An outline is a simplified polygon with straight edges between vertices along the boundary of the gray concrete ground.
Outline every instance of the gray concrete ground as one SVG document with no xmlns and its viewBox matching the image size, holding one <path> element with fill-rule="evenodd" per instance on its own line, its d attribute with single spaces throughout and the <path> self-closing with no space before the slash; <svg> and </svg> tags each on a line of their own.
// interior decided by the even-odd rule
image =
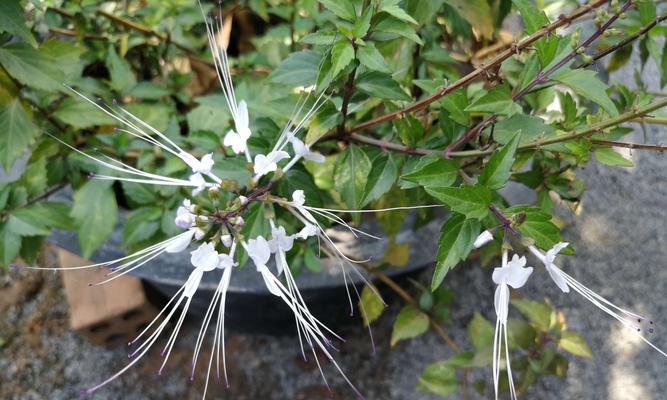
<svg viewBox="0 0 667 400">
<path fill-rule="evenodd" d="M 667 348 L 667 320 L 667 272 L 665 268 L 667 229 L 665 207 L 667 203 L 666 157 L 659 154 L 635 151 L 629 155 L 637 165 L 633 168 L 611 168 L 593 163 L 581 173 L 587 186 L 578 217 L 574 218 L 564 209 L 560 214 L 569 222 L 563 236 L 576 247 L 577 257 L 562 258 L 561 264 L 568 273 L 617 304 L 653 317 L 658 328 L 654 338 L 659 347 Z M 0 385 L 0 399 L 69 399 L 78 397 L 79 389 L 102 381 L 127 362 L 124 350 L 94 347 L 67 329 L 67 308 L 58 277 L 52 274 L 34 274 L 23 271 L 1 277 L 0 288 L 22 287 L 0 301 Z M 543 270 L 538 270 L 522 290 L 523 294 L 536 300 L 548 296 L 565 313 L 571 329 L 582 332 L 596 355 L 591 361 L 572 356 L 567 379 L 550 378 L 540 382 L 524 397 L 534 399 L 663 399 L 667 390 L 667 360 L 648 348 L 598 309 L 576 294 L 565 295 L 558 291 Z M 390 350 L 391 323 L 401 304 L 394 300 L 382 319 L 374 327 L 378 354 L 372 356 L 367 334 L 359 324 L 341 330 L 348 340 L 336 358 L 368 399 L 429 399 L 433 397 L 414 391 L 417 379 L 424 365 L 453 355 L 435 334 L 429 333 L 419 339 L 402 342 Z M 228 346 L 231 386 L 227 391 L 220 385 L 213 385 L 209 398 L 262 399 L 307 399 L 330 398 L 313 363 L 305 364 L 299 360 L 297 337 L 276 337 L 228 333 Z M 189 383 L 187 367 L 197 329 L 189 326 L 182 336 L 166 374 L 158 378 L 159 357 L 155 354 L 116 382 L 92 396 L 96 399 L 188 399 L 201 397 L 201 381 Z M 454 325 L 448 330 L 458 342 L 468 346 L 465 328 L 474 311 L 480 309 L 489 318 L 493 317 L 491 271 L 473 264 L 459 267 L 448 275 L 447 283 L 456 289 L 457 299 L 453 309 Z M 329 365 L 326 370 L 336 398 L 354 398 L 339 376 Z M 665 142 L 665 128 L 657 126 L 647 127 L 647 143 Z M 657 90 L 658 74 L 653 66 L 643 73 L 650 87 Z M 490 378 L 490 371 L 480 371 L 470 379 Z M 631 140 L 641 142 L 645 139 L 639 128 Z M 626 68 L 615 76 L 632 77 L 632 70 Z"/>
</svg>

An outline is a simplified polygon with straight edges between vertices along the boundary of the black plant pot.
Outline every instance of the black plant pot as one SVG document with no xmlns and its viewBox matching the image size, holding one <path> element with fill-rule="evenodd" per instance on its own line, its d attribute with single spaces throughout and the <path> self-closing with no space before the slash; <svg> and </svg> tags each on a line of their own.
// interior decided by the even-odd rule
<svg viewBox="0 0 667 400">
<path fill-rule="evenodd" d="M 269 293 L 252 263 L 248 263 L 245 268 L 234 270 L 227 294 L 225 319 L 227 328 L 238 331 L 276 334 L 293 331 L 295 322 L 291 310 L 277 297 Z M 322 272 L 316 273 L 304 269 L 296 278 L 299 289 L 310 310 L 316 317 L 329 326 L 339 326 L 350 320 L 350 306 L 340 266 L 328 259 L 322 259 Z M 410 229 L 413 218 L 406 218 L 396 239 L 396 243 L 409 243 L 409 260 L 405 267 L 389 268 L 385 273 L 398 279 L 432 265 L 437 247 L 438 231 L 442 220 L 437 218 L 416 230 Z M 168 298 L 180 288 L 192 270 L 189 251 L 185 250 L 181 253 L 161 255 L 131 273 Z M 359 259 L 371 258 L 376 261 L 382 259 L 388 240 L 377 240 L 360 237 L 356 238 L 347 231 L 337 229 L 331 231 L 331 235 L 347 254 Z M 221 272 L 217 270 L 205 274 L 189 309 L 190 314 L 201 318 L 205 314 L 219 281 Z M 123 226 L 119 223 L 109 239 L 91 258 L 96 263 L 124 257 L 125 251 L 120 246 Z M 54 230 L 49 241 L 54 244 L 76 254 L 80 254 L 76 233 L 70 231 Z M 362 223 L 362 229 L 382 238 L 383 234 L 374 219 Z M 347 267 L 352 277 L 348 284 L 355 283 L 360 291 L 364 281 Z M 356 295 L 350 286 L 355 309 L 356 314 Z M 58 199 L 67 201 L 69 196 L 64 192 Z M 121 210 L 119 219 L 123 220 L 128 211 Z M 275 271 L 274 267 L 270 265 L 270 270 Z"/>
</svg>

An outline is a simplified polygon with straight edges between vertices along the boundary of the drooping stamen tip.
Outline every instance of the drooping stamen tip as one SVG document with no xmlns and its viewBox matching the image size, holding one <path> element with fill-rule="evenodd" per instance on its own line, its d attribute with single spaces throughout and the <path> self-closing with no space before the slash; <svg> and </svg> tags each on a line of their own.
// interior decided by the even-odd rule
<svg viewBox="0 0 667 400">
<path fill-rule="evenodd" d="M 16 270 L 22 267 L 21 266 L 20 264 L 19 264 L 14 263 L 10 264 L 8 268 L 10 269 L 8 270 Z"/>
<path fill-rule="evenodd" d="M 117 105 L 117 101 L 115 97 L 114 99 L 113 97 L 112 102 L 114 105 Z"/>
<path fill-rule="evenodd" d="M 649 328 L 648 332 L 651 334 L 654 333 L 654 329 L 653 328 Z"/>
<path fill-rule="evenodd" d="M 229 382 L 226 382 L 225 384 L 225 388 L 228 389 L 230 389 L 231 386 L 230 386 Z"/>
<path fill-rule="evenodd" d="M 80 390 L 79 392 L 81 396 L 87 396 L 91 394 L 92 393 L 91 389 L 85 388 Z"/>
</svg>

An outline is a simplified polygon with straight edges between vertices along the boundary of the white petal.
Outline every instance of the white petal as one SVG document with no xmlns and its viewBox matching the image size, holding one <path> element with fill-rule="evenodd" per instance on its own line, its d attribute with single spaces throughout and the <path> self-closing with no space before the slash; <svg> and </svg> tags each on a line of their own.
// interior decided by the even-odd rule
<svg viewBox="0 0 667 400">
<path fill-rule="evenodd" d="M 197 268 L 192 271 L 185 284 L 183 295 L 186 297 L 191 298 L 196 291 L 200 283 L 203 276 L 204 270 L 200 269 L 201 268 Z"/>
<path fill-rule="evenodd" d="M 295 155 L 303 157 L 304 156 L 309 152 L 309 148 L 306 146 L 304 142 L 299 139 L 295 137 L 291 138 L 291 143 L 293 147 Z"/>
<path fill-rule="evenodd" d="M 200 245 L 195 251 L 191 252 L 191 261 L 192 265 L 199 269 L 206 271 L 210 271 L 214 269 L 218 266 L 219 261 L 218 257 L 218 253 L 215 249 L 215 246 L 209 242 Z"/>
<path fill-rule="evenodd" d="M 204 173 L 206 174 L 211 172 L 211 168 L 213 167 L 214 163 L 214 161 L 212 157 L 213 155 L 212 153 L 208 153 L 203 156 L 199 162 L 199 164 L 198 168 L 195 172 L 199 172 Z"/>
<path fill-rule="evenodd" d="M 239 134 L 231 130 L 227 132 L 224 138 L 223 143 L 226 147 L 231 147 L 234 153 L 239 154 L 245 152 L 246 148 L 247 148 L 246 139 Z"/>
<path fill-rule="evenodd" d="M 496 313 L 498 318 L 502 323 L 506 323 L 507 319 L 508 312 L 509 298 L 509 290 L 508 286 L 504 284 L 501 284 L 497 286 L 494 296 L 494 305 Z"/>
<path fill-rule="evenodd" d="M 512 259 L 509 263 L 507 267 L 507 274 L 505 278 L 506 283 L 514 288 L 519 288 L 523 286 L 533 271 L 533 267 L 523 268 L 526 263 L 526 257 L 520 257 L 515 254 Z"/>
<path fill-rule="evenodd" d="M 249 256 L 253 261 L 258 269 L 266 264 L 269 260 L 271 253 L 268 243 L 264 237 L 258 236 L 257 238 L 248 240 L 247 247 L 247 251 Z"/>
<path fill-rule="evenodd" d="M 299 207 L 304 205 L 305 203 L 305 195 L 303 190 L 295 190 L 292 195 L 293 203 L 297 206 Z"/>
<path fill-rule="evenodd" d="M 316 226 L 312 224 L 306 224 L 296 236 L 302 239 L 306 239 L 317 234 L 318 230 Z"/>
<path fill-rule="evenodd" d="M 309 152 L 303 157 L 307 160 L 309 160 L 318 163 L 322 163 L 326 160 L 325 156 L 317 152 Z"/>
<path fill-rule="evenodd" d="M 473 247 L 477 249 L 480 248 L 486 244 L 493 240 L 493 236 L 489 230 L 486 230 L 480 234 L 476 239 L 473 244 Z"/>
<path fill-rule="evenodd" d="M 259 269 L 259 271 L 264 279 L 265 285 L 269 291 L 271 293 L 277 296 L 281 296 L 281 292 L 271 277 L 272 275 L 270 271 L 265 267 Z"/>
<path fill-rule="evenodd" d="M 237 265 L 235 261 L 234 262 L 234 258 L 227 254 L 218 254 L 218 268 L 223 269 L 229 268 L 234 266 Z"/>
<path fill-rule="evenodd" d="M 565 242 L 559 242 L 546 252 L 545 259 L 545 264 L 552 264 L 554 261 L 558 253 L 563 249 L 569 245 L 569 243 Z"/>
<path fill-rule="evenodd" d="M 552 264 L 547 266 L 546 267 L 547 271 L 552 279 L 561 290 L 565 293 L 569 293 L 570 289 L 565 279 L 558 268 Z"/>
<path fill-rule="evenodd" d="M 199 228 L 195 228 L 194 231 L 194 236 L 196 240 L 202 240 L 206 233 L 203 229 Z"/>
<path fill-rule="evenodd" d="M 191 241 L 194 234 L 194 229 L 184 233 L 178 236 L 178 239 L 173 241 L 165 248 L 165 252 L 170 253 L 177 253 L 182 251 L 187 248 Z"/>
<path fill-rule="evenodd" d="M 177 215 L 174 221 L 175 225 L 181 228 L 185 229 L 189 229 L 192 225 L 194 221 L 194 216 L 184 207 L 180 206 L 177 210 Z"/>
<path fill-rule="evenodd" d="M 238 120 L 234 122 L 240 126 L 236 127 L 240 130 L 248 130 L 249 124 L 249 116 L 247 107 L 247 103 L 243 100 L 238 103 L 237 112 L 237 116 Z"/>
</svg>

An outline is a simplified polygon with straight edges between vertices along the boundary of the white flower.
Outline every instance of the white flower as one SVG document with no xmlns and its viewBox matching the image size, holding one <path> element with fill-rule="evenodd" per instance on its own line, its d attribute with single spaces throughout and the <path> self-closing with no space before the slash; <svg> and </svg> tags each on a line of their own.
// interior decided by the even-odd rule
<svg viewBox="0 0 667 400">
<path fill-rule="evenodd" d="M 200 228 L 194 228 L 194 236 L 196 240 L 200 240 L 204 237 L 206 233 L 207 232 Z"/>
<path fill-rule="evenodd" d="M 292 137 L 290 141 L 293 147 L 295 154 L 295 156 L 299 157 L 303 157 L 304 159 L 313 161 L 319 163 L 325 162 L 325 157 L 321 154 L 317 152 L 310 151 L 310 147 L 302 141 L 296 137 Z"/>
<path fill-rule="evenodd" d="M 318 233 L 318 228 L 314 224 L 306 223 L 305 225 L 296 236 L 299 238 L 303 239 L 307 239 L 309 237 L 314 236 Z"/>
<path fill-rule="evenodd" d="M 218 266 L 216 266 L 220 269 L 224 269 L 232 267 L 237 265 L 237 264 L 234 260 L 233 256 L 228 255 L 223 253 L 218 255 Z"/>
<path fill-rule="evenodd" d="M 244 205 L 248 203 L 248 198 L 245 196 L 242 195 L 238 197 L 240 204 L 240 205 Z"/>
<path fill-rule="evenodd" d="M 174 221 L 176 226 L 184 229 L 188 229 L 192 226 L 195 221 L 195 216 L 191 213 L 189 209 L 183 206 L 179 206 L 177 210 L 177 215 Z"/>
<path fill-rule="evenodd" d="M 191 264 L 196 268 L 202 269 L 204 271 L 210 271 L 214 269 L 218 266 L 219 262 L 218 254 L 213 243 L 208 242 L 200 245 L 195 251 L 191 252 Z"/>
<path fill-rule="evenodd" d="M 305 195 L 303 190 L 295 190 L 292 195 L 293 202 L 292 200 L 292 202 L 295 206 L 300 207 L 304 205 L 305 203 Z"/>
<path fill-rule="evenodd" d="M 258 236 L 257 238 L 248 240 L 247 247 L 247 251 L 248 255 L 253 261 L 258 270 L 268 262 L 270 258 L 271 252 L 268 243 L 264 237 Z"/>
<path fill-rule="evenodd" d="M 185 208 L 192 213 L 194 213 L 195 206 L 191 203 L 190 199 L 186 198 L 187 199 L 184 199 L 181 206 Z"/>
<path fill-rule="evenodd" d="M 566 280 L 563 275 L 561 270 L 554 264 L 555 258 L 560 251 L 569 245 L 568 243 L 562 242 L 556 244 L 553 248 L 547 251 L 546 254 L 542 254 L 538 249 L 531 245 L 529 249 L 544 265 L 551 278 L 564 293 L 569 293 L 570 289 Z"/>
<path fill-rule="evenodd" d="M 192 195 L 195 196 L 202 192 L 208 186 L 207 183 L 203 177 L 200 173 L 195 173 L 190 176 L 189 179 L 190 182 L 194 187 L 192 191 Z"/>
<path fill-rule="evenodd" d="M 283 159 L 289 158 L 289 154 L 284 151 L 271 151 L 268 155 L 258 154 L 255 156 L 254 163 L 254 171 L 258 176 L 262 176 L 270 172 L 273 172 L 277 170 L 277 163 Z"/>
<path fill-rule="evenodd" d="M 517 289 L 523 286 L 533 271 L 533 267 L 523 268 L 526 264 L 526 259 L 515 254 L 508 264 L 507 259 L 508 255 L 505 249 L 502 256 L 502 268 L 495 268 L 492 277 L 493 281 L 498 285 L 495 292 L 494 299 L 494 304 L 497 316 L 494 338 L 493 353 L 493 370 L 495 398 L 498 399 L 498 391 L 501 355 L 501 349 L 504 341 L 505 349 L 505 358 L 511 398 L 516 400 L 516 394 L 512 377 L 507 330 L 507 320 L 509 303 L 510 297 L 509 286 Z"/>
<path fill-rule="evenodd" d="M 212 157 L 213 153 L 206 154 L 200 159 L 202 160 L 197 160 L 194 156 L 189 153 L 183 151 L 179 154 L 184 162 L 192 169 L 193 173 L 209 174 L 213 165 L 214 165 L 214 161 Z"/>
<path fill-rule="evenodd" d="M 285 227 L 281 226 L 276 227 L 272 227 L 272 239 L 268 241 L 269 246 L 270 250 L 274 253 L 279 251 L 286 252 L 290 251 L 292 249 L 294 240 L 294 236 L 286 234 Z"/>
<path fill-rule="evenodd" d="M 485 230 L 477 237 L 473 244 L 473 247 L 477 249 L 480 248 L 486 244 L 493 240 L 493 236 L 491 232 L 489 230 Z"/>
<path fill-rule="evenodd" d="M 170 253 L 176 253 L 180 252 L 186 248 L 187 248 L 190 243 L 195 232 L 194 228 L 176 237 L 169 245 L 165 247 L 165 252 Z"/>
<path fill-rule="evenodd" d="M 247 149 L 247 139 L 251 136 L 251 132 L 249 128 L 249 119 L 246 101 L 241 100 L 238 105 L 236 115 L 234 119 L 236 131 L 230 130 L 225 136 L 223 143 L 226 146 L 231 147 L 234 152 L 238 154 L 245 152 Z"/>
<path fill-rule="evenodd" d="M 226 247 L 231 247 L 233 242 L 232 238 L 230 234 L 226 234 L 221 236 L 221 243 Z"/>
</svg>

